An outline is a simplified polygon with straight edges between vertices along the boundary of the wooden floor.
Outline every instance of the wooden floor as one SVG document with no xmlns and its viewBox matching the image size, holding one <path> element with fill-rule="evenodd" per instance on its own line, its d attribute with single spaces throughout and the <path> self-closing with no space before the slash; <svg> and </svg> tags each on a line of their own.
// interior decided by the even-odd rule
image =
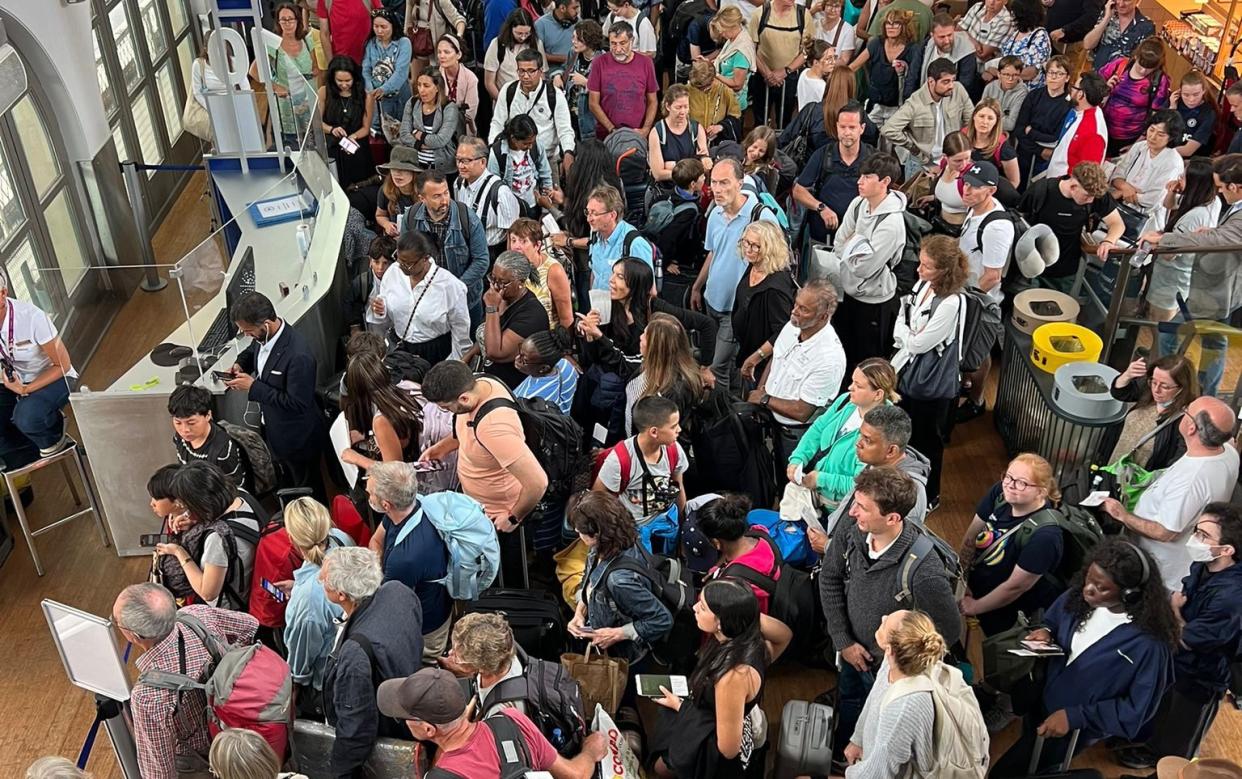
<svg viewBox="0 0 1242 779">
<path fill-rule="evenodd" d="M 40 538 L 37 542 L 47 574 L 37 578 L 15 520 L 8 521 L 18 546 L 0 571 L 0 654 L 8 671 L 0 679 L 0 777 L 18 777 L 36 757 L 53 753 L 75 758 L 95 714 L 91 695 L 68 684 L 39 606 L 41 599 L 50 598 L 95 614 L 108 615 L 115 596 L 125 585 L 144 579 L 150 561 L 146 558 L 119 558 L 109 549 L 103 549 L 90 519 L 81 519 Z M 1002 473 L 1005 465 L 1004 452 L 988 415 L 956 430 L 952 444 L 946 453 L 942 508 L 928 520 L 932 528 L 956 545 L 969 521 L 976 501 Z M 99 351 L 83 370 L 83 383 L 100 389 L 108 386 L 174 328 L 182 313 L 174 286 L 157 293 L 138 292 L 116 319 Z M 155 238 L 155 250 L 160 263 L 172 263 L 209 234 L 211 223 L 200 173 L 191 181 Z M 774 739 L 783 702 L 792 698 L 808 699 L 831 687 L 831 673 L 786 668 L 775 670 L 768 682 L 765 703 Z M 37 475 L 34 485 L 38 496 L 29 513 L 36 527 L 71 511 L 71 498 L 58 472 Z M 1223 709 L 1203 748 L 1203 755 L 1242 759 L 1242 715 Z M 98 779 L 120 777 L 107 738 L 101 733 L 88 766 Z M 1099 767 L 1112 778 L 1124 772 L 1109 762 L 1107 753 L 1097 748 L 1080 757 L 1075 765 Z M 1015 737 L 1012 729 L 993 740 L 993 752 L 997 756 Z M 134 489 L 140 489 L 148 474 L 134 474 Z M 91 453 L 97 457 L 124 453 Z"/>
</svg>

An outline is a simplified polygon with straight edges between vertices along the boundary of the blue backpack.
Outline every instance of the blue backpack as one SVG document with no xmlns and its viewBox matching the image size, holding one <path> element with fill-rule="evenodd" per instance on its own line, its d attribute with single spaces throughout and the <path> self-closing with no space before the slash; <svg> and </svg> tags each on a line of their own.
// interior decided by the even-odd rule
<svg viewBox="0 0 1242 779">
<path fill-rule="evenodd" d="M 761 205 L 770 209 L 774 214 L 783 230 L 788 232 L 790 228 L 790 221 L 788 215 L 784 209 L 767 189 L 765 184 L 758 178 L 754 176 L 755 185 L 751 187 L 750 183 L 743 183 L 742 190 L 755 194 Z M 756 221 L 759 214 L 758 205 L 752 215 L 751 222 Z"/>
<path fill-rule="evenodd" d="M 493 583 L 499 570 L 500 554 L 498 540 L 494 526 L 477 501 L 463 494 L 454 492 L 440 492 L 419 496 L 417 513 L 402 525 L 394 542 L 399 544 L 423 518 L 427 519 L 437 531 L 446 545 L 450 556 L 447 575 L 434 583 L 445 585 L 450 597 L 457 600 L 473 601 Z"/>
<path fill-rule="evenodd" d="M 775 543 L 786 563 L 795 567 L 810 570 L 818 561 L 819 557 L 811 547 L 807 535 L 805 522 L 782 519 L 778 511 L 767 509 L 752 509 L 747 516 L 747 524 L 751 527 L 758 525 L 766 529 L 769 536 Z"/>
</svg>

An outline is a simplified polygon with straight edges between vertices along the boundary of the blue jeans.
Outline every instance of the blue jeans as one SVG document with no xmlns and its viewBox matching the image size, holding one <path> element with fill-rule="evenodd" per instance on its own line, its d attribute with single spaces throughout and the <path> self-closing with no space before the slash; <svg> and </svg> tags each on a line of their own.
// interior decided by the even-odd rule
<svg viewBox="0 0 1242 779">
<path fill-rule="evenodd" d="M 76 387 L 76 379 L 65 379 L 56 381 L 24 397 L 20 397 L 6 388 L 0 387 L 0 456 L 5 468 L 11 470 L 25 466 L 39 458 L 39 449 L 51 447 L 59 441 L 64 432 L 64 420 L 61 411 L 67 403 L 72 389 L 70 382 Z"/>
<path fill-rule="evenodd" d="M 844 662 L 838 677 L 838 705 L 836 730 L 834 738 L 834 754 L 840 755 L 852 736 L 867 698 L 876 680 L 875 673 L 870 671 L 860 672 L 851 665 Z"/>
</svg>

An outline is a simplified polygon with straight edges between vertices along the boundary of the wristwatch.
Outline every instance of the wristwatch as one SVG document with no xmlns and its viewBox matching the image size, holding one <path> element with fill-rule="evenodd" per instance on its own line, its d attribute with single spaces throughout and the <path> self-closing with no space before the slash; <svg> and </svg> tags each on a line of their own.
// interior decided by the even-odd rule
<svg viewBox="0 0 1242 779">
<path fill-rule="evenodd" d="M 823 211 L 829 207 L 826 204 L 821 202 L 818 205 L 816 209 L 816 213 L 819 214 L 823 212 Z"/>
<path fill-rule="evenodd" d="M 508 520 L 513 527 L 517 527 L 521 525 L 522 521 L 518 519 L 515 515 L 511 514 L 508 516 Z"/>
<path fill-rule="evenodd" d="M 485 306 L 485 314 L 493 314 L 498 312 L 498 307 L 494 306 Z"/>
<path fill-rule="evenodd" d="M 760 404 L 766 407 L 769 403 L 771 396 L 766 392 L 760 397 Z"/>
</svg>

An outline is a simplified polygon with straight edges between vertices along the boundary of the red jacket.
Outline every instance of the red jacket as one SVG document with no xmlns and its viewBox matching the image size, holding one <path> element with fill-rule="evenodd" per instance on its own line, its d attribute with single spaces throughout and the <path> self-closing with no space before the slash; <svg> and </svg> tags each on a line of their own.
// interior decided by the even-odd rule
<svg viewBox="0 0 1242 779">
<path fill-rule="evenodd" d="M 1096 106 L 1085 111 L 1074 135 L 1071 139 L 1067 151 L 1068 171 L 1072 172 L 1075 166 L 1080 162 L 1102 163 L 1105 158 L 1108 134 L 1102 110 Z"/>
<path fill-rule="evenodd" d="M 278 600 L 262 587 L 262 581 L 266 580 L 274 585 L 276 582 L 292 580 L 294 570 L 302 564 L 303 560 L 292 544 L 283 525 L 274 521 L 269 524 L 256 547 L 249 600 L 249 613 L 255 617 L 261 626 L 272 628 L 283 628 L 285 624 L 285 611 L 288 599 Z"/>
</svg>

